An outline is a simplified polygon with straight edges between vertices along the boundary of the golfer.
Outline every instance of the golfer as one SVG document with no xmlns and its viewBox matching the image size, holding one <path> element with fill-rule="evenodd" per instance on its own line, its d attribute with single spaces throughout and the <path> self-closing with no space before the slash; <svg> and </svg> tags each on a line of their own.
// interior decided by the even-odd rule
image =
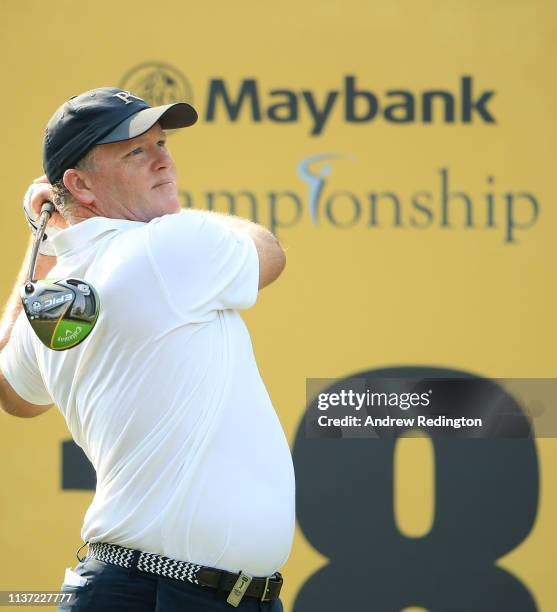
<svg viewBox="0 0 557 612">
<path fill-rule="evenodd" d="M 294 475 L 288 444 L 258 370 L 248 331 L 237 311 L 254 306 L 259 291 L 280 276 L 285 264 L 284 251 L 271 233 L 257 224 L 231 216 L 180 208 L 175 165 L 167 148 L 165 130 L 193 126 L 198 116 L 191 105 L 179 103 L 153 108 L 134 94 L 115 88 L 99 88 L 70 99 L 56 111 L 45 130 L 43 162 L 46 176 L 36 181 L 24 202 L 32 229 L 43 201 L 50 200 L 56 205 L 36 266 L 35 278 L 81 279 L 95 287 L 101 304 L 96 325 L 84 342 L 65 351 L 54 351 L 40 342 L 20 308 L 20 290 L 27 267 L 26 262 L 3 315 L 0 342 L 0 400 L 3 410 L 17 417 L 34 417 L 57 405 L 76 443 L 82 448 L 97 472 L 96 493 L 84 519 L 81 535 L 89 548 L 77 567 L 67 569 L 61 591 L 73 594 L 73 602 L 60 605 L 60 610 L 125 612 L 210 611 L 238 609 L 279 611 L 282 579 L 278 571 L 290 553 L 294 527 Z"/>
</svg>

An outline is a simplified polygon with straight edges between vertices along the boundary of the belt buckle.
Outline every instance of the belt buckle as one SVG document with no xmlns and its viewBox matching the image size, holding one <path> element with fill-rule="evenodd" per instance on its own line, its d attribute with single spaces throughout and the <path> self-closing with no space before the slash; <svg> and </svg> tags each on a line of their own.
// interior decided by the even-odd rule
<svg viewBox="0 0 557 612">
<path fill-rule="evenodd" d="M 266 602 L 270 601 L 270 598 L 266 598 L 267 594 L 269 591 L 269 577 L 265 577 L 265 585 L 264 587 L 262 596 L 260 600 L 262 602 Z"/>
<path fill-rule="evenodd" d="M 267 602 L 271 601 L 271 596 L 267 597 L 267 592 L 270 595 L 269 583 L 272 580 L 278 584 L 277 598 L 279 594 L 280 596 L 280 591 L 282 587 L 283 581 L 282 575 L 278 571 L 270 577 L 265 577 L 265 587 L 262 596 L 260 600 L 262 602 Z"/>
</svg>

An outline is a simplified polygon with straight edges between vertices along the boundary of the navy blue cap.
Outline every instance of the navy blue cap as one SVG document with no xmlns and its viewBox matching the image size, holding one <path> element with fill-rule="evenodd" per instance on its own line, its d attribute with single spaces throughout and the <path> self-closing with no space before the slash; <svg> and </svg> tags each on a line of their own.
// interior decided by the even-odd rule
<svg viewBox="0 0 557 612">
<path fill-rule="evenodd" d="M 43 145 L 43 166 L 50 183 L 54 183 L 63 177 L 65 170 L 74 166 L 93 146 L 131 139 L 145 133 L 158 122 L 163 129 L 174 129 L 193 125 L 197 120 L 197 113 L 191 105 L 181 102 L 155 107 L 151 107 L 142 99 L 129 92 L 113 87 L 102 87 L 74 96 L 60 107 L 49 120 L 45 133 Z"/>
</svg>

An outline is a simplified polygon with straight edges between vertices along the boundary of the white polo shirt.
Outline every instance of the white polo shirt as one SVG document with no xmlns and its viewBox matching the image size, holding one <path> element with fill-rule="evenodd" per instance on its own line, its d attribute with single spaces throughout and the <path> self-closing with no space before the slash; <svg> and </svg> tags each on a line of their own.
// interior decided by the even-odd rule
<svg viewBox="0 0 557 612">
<path fill-rule="evenodd" d="M 294 531 L 294 475 L 289 447 L 258 370 L 248 331 L 236 310 L 252 306 L 257 298 L 259 269 L 256 247 L 247 232 L 232 230 L 204 214 L 186 210 L 144 223 L 95 217 L 63 231 L 54 239 L 58 260 L 48 278 L 78 277 L 92 284 L 100 296 L 100 313 L 96 326 L 84 342 L 68 351 L 56 352 L 45 347 L 35 335 L 22 312 L 0 357 L 0 368 L 19 396 L 35 404 L 57 404 L 73 437 L 91 461 L 97 473 L 97 491 L 85 517 L 81 535 L 89 542 L 107 542 L 236 572 L 242 570 L 257 576 L 271 575 L 287 560 Z"/>
</svg>

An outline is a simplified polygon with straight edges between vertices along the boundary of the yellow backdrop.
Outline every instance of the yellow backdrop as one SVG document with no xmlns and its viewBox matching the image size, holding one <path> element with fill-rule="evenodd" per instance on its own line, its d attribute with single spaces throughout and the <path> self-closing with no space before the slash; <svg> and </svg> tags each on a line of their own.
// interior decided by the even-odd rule
<svg viewBox="0 0 557 612">
<path fill-rule="evenodd" d="M 184 205 L 235 211 L 273 227 L 287 249 L 288 266 L 280 281 L 262 294 L 256 307 L 246 315 L 261 371 L 292 446 L 305 409 L 305 378 L 342 378 L 364 370 L 404 366 L 437 366 L 499 378 L 554 377 L 556 291 L 553 286 L 555 187 L 552 162 L 555 136 L 555 3 L 541 0 L 314 1 L 193 3 L 180 0 L 97 2 L 2 0 L 0 48 L 4 62 L 0 164 L 3 187 L 0 298 L 8 298 L 29 235 L 20 210 L 21 197 L 31 179 L 40 174 L 43 127 L 56 107 L 70 96 L 100 85 L 121 85 L 158 103 L 185 96 L 199 108 L 200 124 L 169 139 L 176 160 Z M 79 530 L 92 492 L 62 488 L 62 444 L 68 437 L 62 418 L 54 410 L 37 419 L 21 420 L 3 415 L 1 421 L 2 475 L 0 589 L 57 589 L 80 541 Z M 553 438 L 534 441 L 539 463 L 539 497 L 533 529 L 497 563 L 529 589 L 539 611 L 549 612 L 557 607 L 555 580 L 557 495 L 554 488 L 557 448 Z M 427 532 L 434 513 L 434 459 L 429 441 L 415 438 L 397 445 L 393 507 L 400 531 L 414 538 Z M 298 590 L 328 561 L 299 528 L 286 568 L 285 610 L 293 609 Z M 342 500 L 347 508 L 359 501 L 357 493 Z"/>
</svg>

